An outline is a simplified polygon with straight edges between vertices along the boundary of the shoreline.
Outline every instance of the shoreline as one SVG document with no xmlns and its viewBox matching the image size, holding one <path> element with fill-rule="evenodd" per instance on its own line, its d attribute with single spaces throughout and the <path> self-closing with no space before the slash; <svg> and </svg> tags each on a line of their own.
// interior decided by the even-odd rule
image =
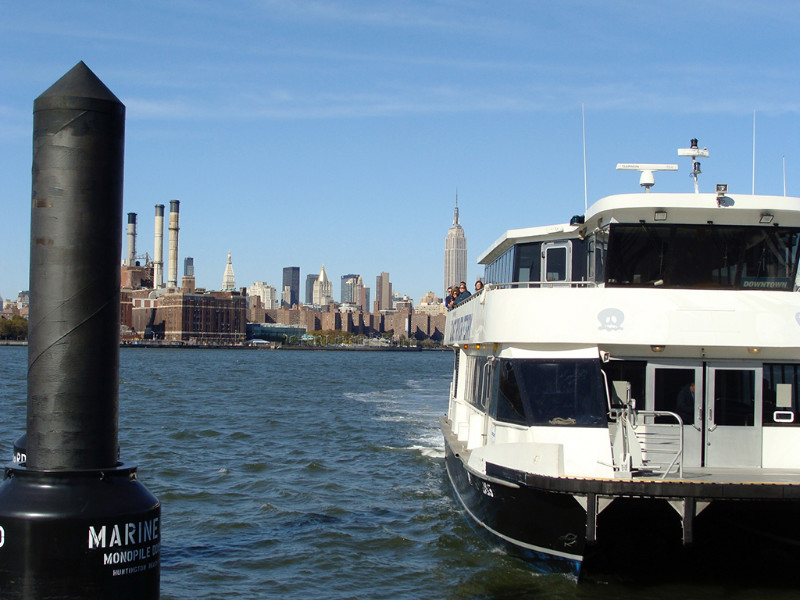
<svg viewBox="0 0 800 600">
<path fill-rule="evenodd" d="M 396 352 L 417 352 L 433 350 L 445 350 L 445 348 L 437 348 L 425 349 L 418 347 L 396 347 L 344 346 L 281 346 L 271 347 L 266 345 L 260 346 L 222 345 L 194 345 L 124 344 L 120 344 L 120 348 L 167 349 L 215 349 L 238 350 L 267 351 L 335 351 L 357 352 L 361 351 Z"/>
<path fill-rule="evenodd" d="M 120 343 L 120 348 L 153 349 L 202 349 L 206 350 L 215 349 L 236 350 L 269 351 L 281 350 L 290 351 L 335 351 L 358 352 L 416 352 L 445 351 L 450 349 L 445 347 L 423 348 L 416 346 L 407 347 L 399 346 L 388 346 L 384 347 L 376 346 L 283 346 L 271 347 L 267 345 L 250 346 L 236 345 L 225 345 L 221 344 L 213 345 L 165 344 L 142 343 Z M 0 346 L 28 346 L 28 341 L 10 340 L 0 340 Z"/>
</svg>

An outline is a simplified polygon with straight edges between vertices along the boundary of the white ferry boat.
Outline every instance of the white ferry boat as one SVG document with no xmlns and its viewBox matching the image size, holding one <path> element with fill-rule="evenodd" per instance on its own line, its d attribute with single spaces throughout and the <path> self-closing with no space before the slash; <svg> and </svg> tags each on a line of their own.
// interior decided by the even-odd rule
<svg viewBox="0 0 800 600">
<path fill-rule="evenodd" d="M 442 418 L 447 472 L 455 494 L 478 531 L 533 562 L 540 570 L 575 574 L 667 572 L 677 564 L 679 577 L 705 573 L 715 563 L 729 569 L 758 567 L 793 573 L 798 569 L 785 556 L 800 554 L 800 303 L 798 272 L 800 249 L 800 197 L 740 195 L 719 184 L 715 193 L 698 193 L 699 157 L 709 156 L 695 141 L 678 153 L 691 158 L 696 193 L 650 193 L 654 171 L 677 170 L 677 165 L 617 165 L 640 171 L 645 192 L 604 197 L 568 223 L 506 231 L 478 260 L 485 265 L 484 289 L 448 312 L 444 342 L 456 350 L 448 413 Z"/>
</svg>

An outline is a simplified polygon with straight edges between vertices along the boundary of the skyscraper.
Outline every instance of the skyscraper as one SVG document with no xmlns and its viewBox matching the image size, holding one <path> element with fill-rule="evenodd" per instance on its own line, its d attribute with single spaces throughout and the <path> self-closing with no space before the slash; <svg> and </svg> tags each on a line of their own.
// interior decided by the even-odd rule
<svg viewBox="0 0 800 600">
<path fill-rule="evenodd" d="M 309 305 L 313 304 L 313 285 L 316 281 L 318 277 L 318 274 L 307 274 L 307 277 L 305 287 L 305 297 L 304 304 Z"/>
<path fill-rule="evenodd" d="M 387 272 L 383 272 L 378 276 L 376 278 L 376 289 L 375 312 L 392 309 L 392 286 Z"/>
<path fill-rule="evenodd" d="M 234 272 L 232 264 L 231 256 L 231 252 L 229 250 L 227 257 L 227 263 L 224 271 L 222 285 L 222 291 L 233 291 L 236 289 Z"/>
<path fill-rule="evenodd" d="M 290 307 L 299 304 L 300 278 L 300 267 L 285 267 L 283 270 L 283 279 L 282 286 L 285 291 L 287 287 L 289 288 L 288 301 L 286 298 L 282 298 L 282 302 Z"/>
<path fill-rule="evenodd" d="M 456 200 L 452 225 L 448 232 L 445 242 L 444 263 L 444 284 L 442 289 L 443 293 L 449 286 L 466 280 L 467 276 L 467 241 L 462 227 L 459 220 L 458 198 L 456 193 Z"/>
<path fill-rule="evenodd" d="M 184 262 L 184 269 L 183 276 L 194 277 L 194 266 L 193 257 L 185 257 Z"/>
<path fill-rule="evenodd" d="M 262 307 L 268 310 L 278 308 L 277 290 L 273 287 L 262 281 L 256 281 L 247 290 L 249 300 L 248 304 L 251 308 L 253 304 L 252 300 L 257 297 L 260 298 Z"/>
<path fill-rule="evenodd" d="M 323 264 L 319 275 L 313 286 L 313 304 L 319 306 L 327 306 L 332 300 L 332 284 L 327 277 L 324 266 Z"/>
<path fill-rule="evenodd" d="M 364 286 L 362 277 L 358 275 L 352 291 L 353 298 L 352 302 L 359 308 L 364 311 L 369 311 L 369 295 L 370 289 Z"/>
<path fill-rule="evenodd" d="M 341 275 L 341 292 L 340 299 L 341 303 L 358 303 L 358 298 L 355 291 L 360 275 L 356 274 Z"/>
</svg>

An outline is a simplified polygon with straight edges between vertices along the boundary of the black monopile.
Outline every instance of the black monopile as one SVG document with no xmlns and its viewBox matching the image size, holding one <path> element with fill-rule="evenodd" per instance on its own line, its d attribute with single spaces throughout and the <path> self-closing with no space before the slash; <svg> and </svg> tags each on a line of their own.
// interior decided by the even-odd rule
<svg viewBox="0 0 800 600">
<path fill-rule="evenodd" d="M 0 487 L 0 594 L 5 598 L 158 598 L 160 566 L 160 503 L 136 478 L 136 467 L 118 462 L 119 306 L 125 107 L 82 61 L 34 101 L 34 115 L 31 232 L 26 463 L 6 467 L 6 477 Z"/>
</svg>

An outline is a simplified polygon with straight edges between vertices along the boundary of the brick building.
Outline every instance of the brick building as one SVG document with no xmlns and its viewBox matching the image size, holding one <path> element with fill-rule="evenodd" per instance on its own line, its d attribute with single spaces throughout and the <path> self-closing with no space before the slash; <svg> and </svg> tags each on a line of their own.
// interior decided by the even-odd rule
<svg viewBox="0 0 800 600">
<path fill-rule="evenodd" d="M 195 292 L 171 291 L 156 298 L 132 298 L 133 328 L 141 336 L 192 344 L 237 344 L 244 341 L 246 333 L 247 311 L 247 298 L 238 292 L 203 292 L 199 290 Z"/>
</svg>

